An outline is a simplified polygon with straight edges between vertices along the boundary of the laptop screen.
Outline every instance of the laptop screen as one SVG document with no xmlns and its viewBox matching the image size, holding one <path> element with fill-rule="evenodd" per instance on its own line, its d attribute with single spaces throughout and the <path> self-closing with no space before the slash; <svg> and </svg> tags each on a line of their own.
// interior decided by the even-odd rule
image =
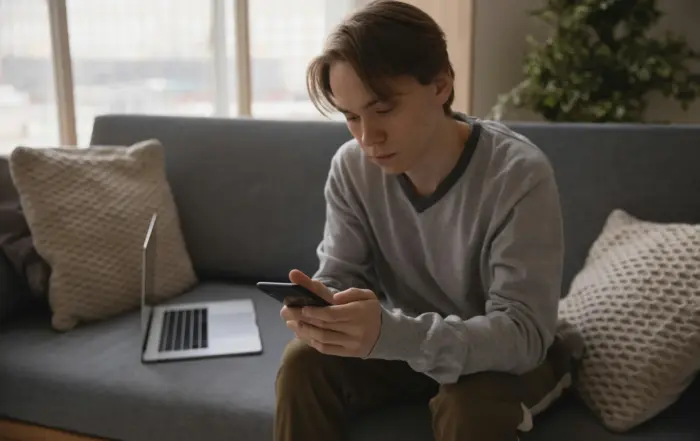
<svg viewBox="0 0 700 441">
<path fill-rule="evenodd" d="M 146 336 L 150 318 L 153 301 L 153 296 L 155 280 L 155 269 L 157 242 L 156 226 L 157 224 L 157 213 L 153 213 L 144 241 L 142 251 L 142 276 L 141 299 L 141 320 L 142 340 L 145 345 Z"/>
</svg>

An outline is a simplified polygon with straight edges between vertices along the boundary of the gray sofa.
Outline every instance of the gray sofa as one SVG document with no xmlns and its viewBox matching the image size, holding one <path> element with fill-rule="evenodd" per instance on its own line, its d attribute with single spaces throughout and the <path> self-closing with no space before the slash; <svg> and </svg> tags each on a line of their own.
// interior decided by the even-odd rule
<svg viewBox="0 0 700 441">
<path fill-rule="evenodd" d="M 253 283 L 260 280 L 284 280 L 291 267 L 313 272 L 316 266 L 315 248 L 322 233 L 324 217 L 323 185 L 332 154 L 350 135 L 342 122 L 281 122 L 250 120 L 107 115 L 96 119 L 91 144 L 125 144 L 156 137 L 166 146 L 167 174 L 173 189 L 189 251 L 203 283 L 181 297 L 187 300 L 253 297 L 258 312 L 264 348 L 261 355 L 144 365 L 139 362 L 139 317 L 137 311 L 61 334 L 51 331 L 46 308 L 17 305 L 23 288 L 0 253 L 0 300 L 5 316 L 0 328 L 0 417 L 57 428 L 101 438 L 135 441 L 199 439 L 254 441 L 271 440 L 274 405 L 274 380 L 282 349 L 291 336 L 279 317 L 279 304 L 255 290 Z M 536 141 L 551 159 L 559 179 L 564 213 L 567 250 L 564 292 L 610 211 L 618 207 L 649 220 L 700 222 L 700 126 L 564 125 L 511 123 L 512 127 Z M 696 381 L 675 405 L 637 429 L 621 435 L 607 432 L 573 394 L 568 394 L 535 420 L 535 429 L 520 438 L 526 441 L 653 440 L 676 441 L 700 440 L 700 381 Z M 351 422 L 351 440 L 393 439 L 423 441 L 432 440 L 428 408 L 418 403 L 375 410 Z M 8 184 L 6 163 L 0 162 L 0 183 Z"/>
</svg>

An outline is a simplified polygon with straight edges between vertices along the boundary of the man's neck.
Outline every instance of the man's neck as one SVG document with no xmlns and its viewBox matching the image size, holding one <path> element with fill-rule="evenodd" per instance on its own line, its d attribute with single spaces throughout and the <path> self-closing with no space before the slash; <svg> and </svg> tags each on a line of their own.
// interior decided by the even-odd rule
<svg viewBox="0 0 700 441">
<path fill-rule="evenodd" d="M 437 128 L 435 135 L 431 140 L 431 144 L 415 168 L 406 172 L 406 174 L 419 194 L 426 195 L 433 193 L 441 182 L 447 177 L 457 163 L 471 132 L 468 124 L 447 116 Z"/>
</svg>

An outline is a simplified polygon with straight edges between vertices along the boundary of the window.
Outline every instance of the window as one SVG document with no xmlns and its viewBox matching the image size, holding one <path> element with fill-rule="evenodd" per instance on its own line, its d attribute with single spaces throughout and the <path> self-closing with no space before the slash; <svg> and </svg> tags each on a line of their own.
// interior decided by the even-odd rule
<svg viewBox="0 0 700 441">
<path fill-rule="evenodd" d="M 322 117 L 309 101 L 304 79 L 307 63 L 321 50 L 326 34 L 362 0 L 0 0 L 0 154 L 6 154 L 17 145 L 88 144 L 95 115 L 111 113 L 181 115 L 224 117 L 237 116 L 242 108 L 245 116 L 281 119 L 312 119 Z M 56 96 L 72 96 L 71 106 L 67 104 Z M 236 57 L 239 48 L 245 48 L 244 58 Z M 248 11 L 244 16 L 236 16 L 239 10 Z"/>
<path fill-rule="evenodd" d="M 114 113 L 210 116 L 229 116 L 232 107 L 235 113 L 235 97 L 227 93 L 234 81 L 228 73 L 235 71 L 234 47 L 226 36 L 233 35 L 234 18 L 230 2 L 193 0 L 120 0 L 116 1 L 66 0 L 78 135 L 78 143 L 86 144 L 89 140 L 94 118 L 98 114 Z M 224 8 L 215 10 L 217 3 Z M 218 97 L 221 90 L 225 96 Z M 221 67 L 219 57 L 223 60 Z"/>
<path fill-rule="evenodd" d="M 58 119 L 56 111 L 55 92 L 53 73 L 48 10 L 45 0 L 0 0 L 0 155 L 9 153 L 16 145 L 30 145 L 34 146 L 53 145 L 58 141 Z"/>
<path fill-rule="evenodd" d="M 326 36 L 352 7 L 352 2 L 345 0 L 250 0 L 250 43 L 252 87 L 252 116 L 263 118 L 281 118 L 312 119 L 318 117 L 318 112 L 309 100 L 306 91 L 305 74 L 307 65 L 311 58 L 321 51 Z"/>
</svg>

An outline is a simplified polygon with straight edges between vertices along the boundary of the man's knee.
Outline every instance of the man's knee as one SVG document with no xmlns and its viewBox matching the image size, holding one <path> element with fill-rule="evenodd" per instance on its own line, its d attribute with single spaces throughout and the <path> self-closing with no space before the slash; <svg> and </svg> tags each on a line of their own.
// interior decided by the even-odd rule
<svg viewBox="0 0 700 441">
<path fill-rule="evenodd" d="M 518 377 L 511 374 L 484 372 L 461 377 L 457 383 L 442 385 L 438 393 L 431 402 L 431 409 L 437 410 L 453 410 L 471 415 L 494 413 L 499 413 L 505 407 L 520 406 Z"/>
<path fill-rule="evenodd" d="M 294 387 L 307 379 L 315 377 L 313 373 L 321 367 L 323 355 L 312 347 L 297 338 L 288 343 L 284 350 L 277 376 L 277 388 Z"/>
<path fill-rule="evenodd" d="M 485 372 L 461 377 L 457 383 L 446 385 L 442 385 L 438 393 L 430 402 L 430 408 L 433 415 L 433 423 L 438 439 L 453 439 L 448 435 L 443 437 L 439 434 L 458 434 L 473 437 L 484 436 L 488 439 L 504 439 L 500 437 L 493 438 L 490 434 L 497 432 L 514 434 L 525 416 L 521 402 L 518 376 L 502 373 Z"/>
<path fill-rule="evenodd" d="M 293 340 L 288 344 L 283 353 L 276 381 L 275 439 L 336 439 L 340 429 L 343 410 L 335 385 L 337 381 L 333 376 L 337 367 L 332 357 L 324 355 L 300 340 Z"/>
</svg>

